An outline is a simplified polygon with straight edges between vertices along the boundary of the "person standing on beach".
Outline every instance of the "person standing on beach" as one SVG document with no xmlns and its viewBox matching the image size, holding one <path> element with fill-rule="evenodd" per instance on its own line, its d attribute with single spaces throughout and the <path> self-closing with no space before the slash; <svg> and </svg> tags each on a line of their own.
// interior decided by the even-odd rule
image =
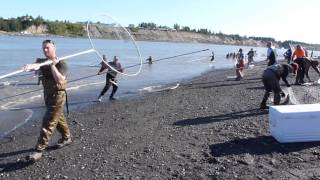
<svg viewBox="0 0 320 180">
<path fill-rule="evenodd" d="M 244 56 L 243 51 L 240 47 L 239 52 L 237 56 L 236 72 L 236 81 L 238 81 L 242 79 L 243 77 L 243 75 L 244 63 L 245 65 L 244 60 Z"/>
<path fill-rule="evenodd" d="M 108 62 L 108 64 L 107 66 L 105 62 L 107 61 L 105 54 L 103 57 L 104 61 L 101 62 L 101 67 L 98 73 L 99 76 L 103 71 L 107 69 L 106 82 L 106 83 L 98 98 L 98 101 L 101 102 L 102 100 L 103 95 L 105 94 L 112 84 L 113 87 L 112 92 L 109 97 L 109 100 L 116 100 L 114 97 L 115 94 L 118 88 L 117 82 L 116 80 L 117 72 L 111 69 L 109 66 L 113 67 L 115 69 L 120 72 L 123 72 L 123 69 L 118 61 L 119 61 L 117 56 L 114 56 L 113 60 L 112 62 Z"/>
<path fill-rule="evenodd" d="M 37 70 L 37 64 L 50 60 L 52 61 L 52 64 L 40 67 L 39 71 L 41 72 L 42 76 L 42 82 L 44 89 L 44 100 L 47 108 L 46 113 L 43 119 L 41 132 L 34 153 L 31 154 L 26 158 L 32 161 L 36 161 L 40 160 L 42 156 L 44 151 L 48 146 L 50 140 L 56 128 L 61 134 L 62 136 L 57 145 L 59 148 L 63 147 L 72 143 L 70 131 L 66 120 L 64 114 L 64 107 L 66 100 L 66 88 L 67 82 L 66 78 L 67 72 L 67 64 L 63 61 L 59 61 L 56 55 L 56 50 L 55 43 L 51 40 L 44 40 L 42 46 L 43 52 L 46 58 L 38 58 L 34 64 L 28 64 L 23 67 L 25 71 Z"/>
<path fill-rule="evenodd" d="M 287 64 L 275 64 L 271 66 L 268 66 L 266 70 L 264 70 L 262 77 L 263 84 L 265 89 L 265 93 L 262 101 L 260 105 L 260 109 L 266 109 L 268 108 L 266 104 L 271 92 L 275 93 L 274 94 L 274 105 L 278 105 L 280 104 L 281 96 L 285 98 L 285 95 L 282 90 L 280 86 L 280 78 L 284 81 L 287 87 L 290 87 L 290 85 L 286 79 L 289 73 L 293 73 L 296 74 L 298 68 L 298 64 L 294 63 L 293 63 L 289 65 Z"/>
<path fill-rule="evenodd" d="M 284 54 L 285 59 L 286 59 L 288 64 L 290 64 L 291 61 L 292 51 L 290 46 L 288 49 Z"/>
<path fill-rule="evenodd" d="M 272 43 L 270 42 L 268 42 L 267 45 L 268 50 L 267 51 L 267 57 L 268 65 L 266 66 L 270 66 L 275 64 L 276 62 L 276 55 L 275 51 L 272 47 Z"/>
<path fill-rule="evenodd" d="M 305 57 L 306 57 L 304 49 L 300 46 L 302 45 L 297 45 L 295 50 L 292 55 L 292 61 L 298 64 L 299 66 L 298 72 L 296 78 L 295 85 L 300 85 L 304 83 L 305 65 L 306 61 Z"/>
<path fill-rule="evenodd" d="M 255 54 L 254 50 L 253 49 L 252 47 L 248 53 L 247 52 L 248 60 L 248 65 L 253 64 L 254 61 L 253 58 Z"/>
</svg>

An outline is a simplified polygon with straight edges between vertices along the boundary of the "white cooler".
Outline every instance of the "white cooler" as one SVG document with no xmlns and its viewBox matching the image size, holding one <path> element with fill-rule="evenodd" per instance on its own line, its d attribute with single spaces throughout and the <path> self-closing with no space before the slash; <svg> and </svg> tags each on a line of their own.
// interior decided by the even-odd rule
<svg viewBox="0 0 320 180">
<path fill-rule="evenodd" d="M 316 141 L 320 141 L 320 104 L 306 104 L 302 105 L 287 105 L 271 106 L 269 110 L 269 122 L 270 130 L 272 135 L 277 141 L 281 143 L 294 142 L 303 142 Z"/>
</svg>

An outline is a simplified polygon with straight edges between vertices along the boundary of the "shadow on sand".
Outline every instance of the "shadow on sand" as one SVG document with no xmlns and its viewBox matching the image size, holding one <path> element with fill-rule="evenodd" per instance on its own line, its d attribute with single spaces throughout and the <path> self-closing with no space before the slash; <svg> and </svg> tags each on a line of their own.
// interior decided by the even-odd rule
<svg viewBox="0 0 320 180">
<path fill-rule="evenodd" d="M 222 143 L 210 145 L 210 152 L 212 156 L 219 157 L 233 155 L 239 155 L 249 153 L 247 154 L 256 155 L 261 155 L 275 153 L 287 154 L 291 152 L 296 152 L 301 150 L 310 148 L 320 146 L 320 142 L 297 143 L 289 143 L 283 144 L 279 143 L 271 136 L 260 136 L 258 137 L 242 139 L 238 139 Z"/>
<path fill-rule="evenodd" d="M 9 172 L 18 170 L 23 169 L 35 163 L 35 162 L 22 159 L 24 160 L 18 160 L 12 161 L 11 159 L 11 162 L 0 163 L 0 173 Z M 32 147 L 31 149 L 27 149 L 23 150 L 0 154 L 0 161 L 4 160 L 4 158 L 8 158 L 14 156 L 18 156 L 20 155 L 29 153 L 34 152 L 34 149 Z M 57 146 L 49 146 L 46 150 L 46 151 L 50 151 L 58 149 Z"/>
<path fill-rule="evenodd" d="M 174 125 L 179 126 L 185 126 L 196 125 L 207 124 L 215 122 L 223 121 L 228 120 L 232 120 L 247 117 L 262 115 L 266 114 L 269 112 L 258 109 L 250 109 L 252 110 L 248 110 L 236 112 L 220 115 L 215 116 L 199 117 L 198 118 L 181 120 L 174 123 Z"/>
</svg>

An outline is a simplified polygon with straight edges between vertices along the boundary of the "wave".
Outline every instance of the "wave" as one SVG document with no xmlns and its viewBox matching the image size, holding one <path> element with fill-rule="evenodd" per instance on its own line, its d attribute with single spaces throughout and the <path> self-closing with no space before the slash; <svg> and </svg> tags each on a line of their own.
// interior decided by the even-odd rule
<svg viewBox="0 0 320 180">
<path fill-rule="evenodd" d="M 20 81 L 2 81 L 4 82 L 0 82 L 0 87 L 3 86 L 15 85 Z"/>
<path fill-rule="evenodd" d="M 152 92 L 154 90 L 159 89 L 163 86 L 161 85 L 157 85 L 155 86 L 151 86 L 145 87 L 141 89 L 139 89 L 139 91 L 143 91 Z"/>
<path fill-rule="evenodd" d="M 145 87 L 141 89 L 138 90 L 141 92 L 145 91 L 148 92 L 157 92 L 167 90 L 173 90 L 179 87 L 180 85 L 178 82 L 176 85 L 170 86 L 165 86 L 161 85 L 151 86 Z"/>
</svg>

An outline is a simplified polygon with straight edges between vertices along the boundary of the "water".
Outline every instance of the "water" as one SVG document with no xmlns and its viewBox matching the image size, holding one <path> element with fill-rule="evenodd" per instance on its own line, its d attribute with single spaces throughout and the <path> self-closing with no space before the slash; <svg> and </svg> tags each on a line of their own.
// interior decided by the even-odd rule
<svg viewBox="0 0 320 180">
<path fill-rule="evenodd" d="M 182 80 L 191 78 L 213 69 L 231 68 L 235 65 L 233 60 L 224 58 L 228 52 L 237 52 L 239 48 L 243 49 L 245 53 L 249 51 L 251 47 L 190 43 L 150 42 L 137 42 L 144 62 L 150 55 L 155 60 L 206 49 L 210 50 L 156 62 L 151 65 L 144 64 L 141 73 L 137 76 L 131 77 L 119 76 L 119 89 L 116 95 L 118 97 L 124 97 L 134 95 L 148 91 L 153 88 L 164 88 L 168 84 L 176 84 Z M 0 123 L 12 119 L 21 119 L 22 122 L 30 118 L 28 113 L 31 111 L 34 118 L 40 118 L 45 110 L 42 95 L 42 87 L 37 85 L 37 78 L 33 77 L 33 72 L 23 73 L 16 76 L 0 80 L 0 110 L 4 113 L 5 111 L 7 116 L 0 116 Z M 104 85 L 105 81 L 105 75 L 95 76 L 100 67 L 92 67 L 88 65 L 97 65 L 100 61 L 99 57 L 94 54 L 86 54 L 75 58 L 67 62 L 69 67 L 68 84 L 68 95 L 71 108 L 75 109 L 93 104 Z M 42 41 L 48 38 L 42 37 L 4 36 L 0 36 L 0 56 L 1 60 L 0 71 L 1 75 L 20 69 L 25 64 L 34 62 L 36 58 L 43 57 L 41 46 Z M 110 61 L 114 55 L 118 55 L 123 66 L 128 66 L 139 63 L 138 55 L 132 43 L 127 41 L 105 40 L 95 40 L 96 49 L 107 56 Z M 58 55 L 63 56 L 90 49 L 91 48 L 88 39 L 54 37 L 53 39 L 56 43 Z M 255 47 L 257 54 L 256 61 L 265 60 L 266 48 Z M 125 69 L 126 73 L 133 73 L 137 71 L 139 66 L 133 68 Z M 215 62 L 210 62 L 210 57 L 213 50 L 215 54 Z M 277 54 L 283 54 L 283 50 L 279 50 Z M 17 115 L 11 116 L 7 112 L 11 112 Z M 13 121 L 13 125 L 21 123 Z M 107 92 L 105 96 L 107 98 L 110 92 Z M 17 113 L 20 109 L 21 113 Z"/>
</svg>

